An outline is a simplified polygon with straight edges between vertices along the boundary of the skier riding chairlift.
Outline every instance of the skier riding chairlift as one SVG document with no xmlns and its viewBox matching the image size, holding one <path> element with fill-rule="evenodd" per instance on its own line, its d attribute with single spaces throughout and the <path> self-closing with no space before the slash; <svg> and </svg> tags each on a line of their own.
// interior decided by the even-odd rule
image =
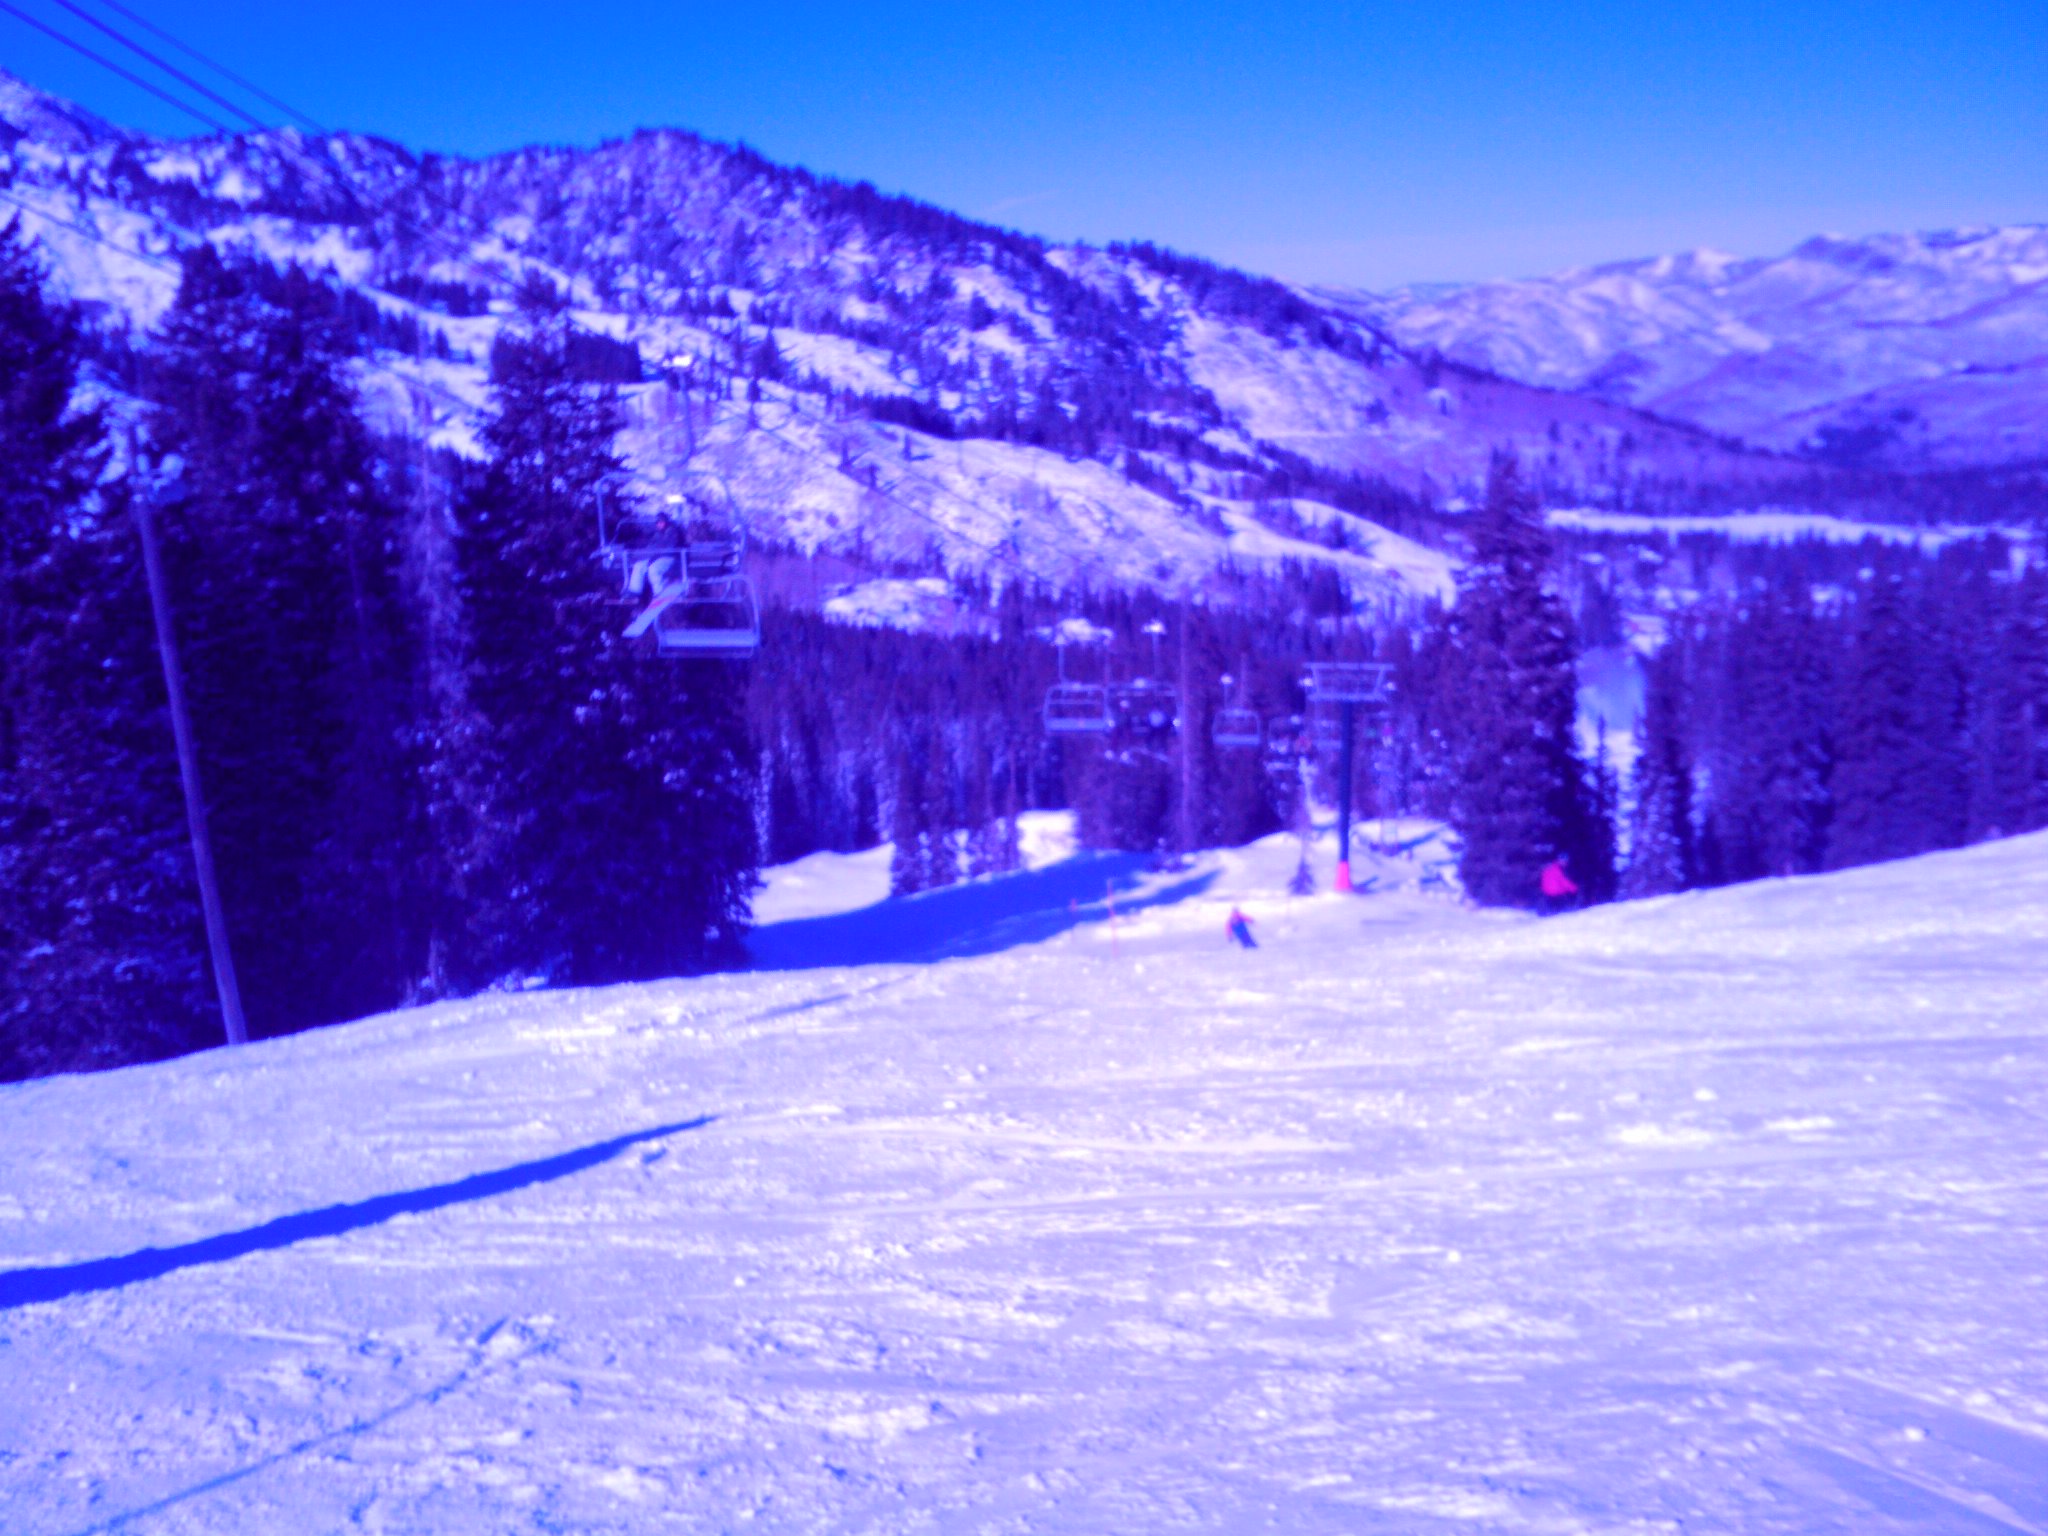
<svg viewBox="0 0 2048 1536">
<path fill-rule="evenodd" d="M 671 515 L 665 510 L 657 514 L 645 539 L 641 542 L 630 567 L 626 587 L 628 596 L 654 596 L 671 584 L 677 565 L 678 557 L 684 546 L 682 537 Z"/>
</svg>

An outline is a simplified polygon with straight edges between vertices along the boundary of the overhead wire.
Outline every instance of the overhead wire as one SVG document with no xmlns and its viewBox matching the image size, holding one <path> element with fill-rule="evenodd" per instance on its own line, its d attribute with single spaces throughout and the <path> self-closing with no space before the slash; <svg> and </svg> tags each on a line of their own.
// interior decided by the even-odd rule
<svg viewBox="0 0 2048 1536">
<path fill-rule="evenodd" d="M 91 15 L 71 0 L 53 2 L 110 37 L 178 82 L 248 123 L 257 132 L 268 132 L 271 126 L 170 63 L 111 24 Z M 222 133 L 233 137 L 234 129 L 25 12 L 8 0 L 0 0 L 0 8 L 42 31 L 106 69 Z M 304 154 L 287 139 L 279 142 L 281 148 L 335 179 L 368 208 L 382 212 L 426 242 L 441 240 L 469 255 L 469 247 L 444 232 L 423 227 L 394 206 L 391 195 L 372 195 L 339 166 Z M 98 2 L 324 136 L 327 131 L 307 116 L 115 0 Z M 876 482 L 867 487 L 954 542 L 974 548 L 993 561 L 1009 564 L 1024 576 L 1030 574 L 1016 545 L 992 545 L 963 532 Z M 175 263 L 121 246 L 82 226 L 0 192 L 7 202 L 107 248 L 165 270 L 180 270 Z M 913 479 L 979 513 L 983 508 L 939 480 L 905 470 L 905 478 Z M 437 395 L 467 412 L 472 403 L 431 380 L 404 376 L 406 384 Z M 824 456 L 781 431 L 761 425 L 758 420 L 750 427 L 822 462 Z M 1055 550 L 1073 575 L 1086 579 L 1090 567 L 1072 555 Z M 791 399 L 784 402 L 794 416 L 826 425 Z M 464 213 L 422 186 L 421 194 L 461 217 Z"/>
<path fill-rule="evenodd" d="M 160 70 L 198 93 L 212 103 L 241 118 L 258 132 L 267 131 L 271 125 L 265 123 L 236 103 L 221 95 L 167 62 L 114 27 L 89 13 L 72 0 L 52 0 L 59 6 L 104 33 Z"/>
<path fill-rule="evenodd" d="M 460 256 L 468 257 L 469 247 L 448 233 L 418 223 L 386 197 L 377 196 L 331 158 L 316 157 L 287 135 L 271 142 L 275 148 L 337 184 L 360 205 L 385 213 L 403 230 L 426 244 L 440 243 Z M 114 26 L 90 14 L 72 0 L 52 0 L 176 80 L 242 119 L 256 132 L 267 133 L 273 127 L 174 66 Z M 157 25 L 113 0 L 98 1 L 203 63 L 242 88 L 276 106 L 327 138 L 327 129 Z M 84 54 L 88 58 L 231 137 L 235 131 L 170 92 L 153 85 L 21 10 L 9 0 L 0 0 L 0 6 Z M 463 211 L 422 184 L 420 194 L 460 218 Z"/>
<path fill-rule="evenodd" d="M 101 54 L 55 27 L 19 8 L 8 0 L 0 0 L 0 11 L 4 11 L 130 83 L 223 134 L 232 136 L 233 130 L 223 123 Z"/>
<path fill-rule="evenodd" d="M 176 261 L 121 245 L 89 227 L 23 200 L 4 188 L 0 188 L 0 201 L 48 223 L 61 227 L 88 241 L 131 259 L 175 275 L 182 275 L 183 267 Z M 400 380 L 409 387 L 415 387 L 437 396 L 464 412 L 474 408 L 472 403 L 450 389 L 427 378 L 401 374 Z"/>
<path fill-rule="evenodd" d="M 106 9 L 112 11 L 197 61 L 251 95 L 297 121 L 304 127 L 318 134 L 326 134 L 327 130 L 311 117 L 272 95 L 227 67 L 115 0 L 97 0 Z"/>
<path fill-rule="evenodd" d="M 45 221 L 65 228 L 87 240 L 143 263 L 171 272 L 181 272 L 182 268 L 177 263 L 155 255 L 120 245 L 88 227 L 22 200 L 5 189 L 0 189 L 0 201 Z"/>
</svg>

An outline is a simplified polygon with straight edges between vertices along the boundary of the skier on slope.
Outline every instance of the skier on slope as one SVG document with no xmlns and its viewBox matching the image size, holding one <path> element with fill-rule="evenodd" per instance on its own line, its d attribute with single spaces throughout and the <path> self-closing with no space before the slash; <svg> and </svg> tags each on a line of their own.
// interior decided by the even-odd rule
<svg viewBox="0 0 2048 1536">
<path fill-rule="evenodd" d="M 1251 933 L 1252 921 L 1237 907 L 1233 906 L 1226 924 L 1226 930 L 1229 938 L 1245 949 L 1254 949 L 1258 947 Z"/>
<path fill-rule="evenodd" d="M 1543 900 L 1542 910 L 1547 914 L 1563 911 L 1575 904 L 1573 899 L 1579 894 L 1579 888 L 1568 873 L 1565 857 L 1559 856 L 1544 867 L 1540 875 L 1540 887 Z"/>
</svg>

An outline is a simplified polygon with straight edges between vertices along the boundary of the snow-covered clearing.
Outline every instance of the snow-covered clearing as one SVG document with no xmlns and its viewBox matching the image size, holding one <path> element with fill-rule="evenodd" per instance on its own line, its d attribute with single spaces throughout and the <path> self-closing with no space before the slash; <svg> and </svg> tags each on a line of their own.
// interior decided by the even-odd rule
<svg viewBox="0 0 2048 1536">
<path fill-rule="evenodd" d="M 103 1532 L 917 1531 L 2038 1532 L 2048 1529 L 2048 942 L 2048 836 L 1883 867 L 1537 920 L 1470 912 L 1433 893 L 1285 899 L 1285 839 L 1169 872 L 1052 849 L 1029 874 L 869 908 L 874 871 L 816 865 L 760 948 L 790 964 L 856 949 L 883 962 L 462 1002 L 138 1070 L 0 1088 L 0 1527 L 13 1536 Z M 1221 919 L 1236 900 L 1258 921 L 1259 951 L 1226 948 Z M 1364 860 L 1389 883 L 1416 873 L 1403 860 Z"/>
<path fill-rule="evenodd" d="M 1735 542 L 1788 543 L 1809 539 L 1838 544 L 1859 544 L 1872 538 L 1882 543 L 1915 545 L 1931 554 L 1958 540 L 1998 536 L 2024 544 L 2033 538 L 2026 528 L 1947 525 L 1933 527 L 1856 521 L 1827 514 L 1777 509 L 1714 515 L 1658 515 L 1615 512 L 1588 508 L 1553 509 L 1544 514 L 1550 527 L 1595 534 L 1679 536 L 1705 534 Z"/>
</svg>

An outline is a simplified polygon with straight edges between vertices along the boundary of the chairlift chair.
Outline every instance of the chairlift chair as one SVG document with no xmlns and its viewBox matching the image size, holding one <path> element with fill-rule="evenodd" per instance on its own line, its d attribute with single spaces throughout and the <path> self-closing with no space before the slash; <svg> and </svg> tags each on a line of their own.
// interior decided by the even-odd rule
<svg viewBox="0 0 2048 1536">
<path fill-rule="evenodd" d="M 1111 709 L 1108 689 L 1103 684 L 1079 682 L 1068 679 L 1065 669 L 1066 640 L 1055 641 L 1059 679 L 1047 692 L 1043 707 L 1043 721 L 1048 734 L 1061 735 L 1101 734 L 1115 729 L 1116 721 Z"/>
<path fill-rule="evenodd" d="M 1043 709 L 1045 729 L 1052 734 L 1104 733 L 1112 730 L 1116 723 L 1110 709 L 1107 690 L 1102 685 L 1061 681 L 1048 690 Z"/>
<path fill-rule="evenodd" d="M 1173 732 L 1179 728 L 1178 694 L 1172 686 L 1139 677 L 1130 682 L 1113 686 L 1109 691 L 1110 710 L 1119 725 L 1128 730 L 1142 734 L 1161 734 Z"/>
<path fill-rule="evenodd" d="M 1267 769 L 1272 772 L 1294 772 L 1302 755 L 1306 755 L 1308 747 L 1305 737 L 1306 723 L 1300 715 L 1275 716 L 1267 723 L 1264 756 Z"/>
<path fill-rule="evenodd" d="M 1257 712 L 1241 704 L 1235 705 L 1224 704 L 1212 719 L 1212 741 L 1217 747 L 1227 749 L 1257 749 L 1264 743 L 1264 728 Z M 1221 680 L 1228 699 L 1237 680 L 1226 673 Z"/>
<path fill-rule="evenodd" d="M 745 551 L 744 526 L 733 516 L 698 509 L 691 517 L 685 530 L 684 567 L 687 575 L 694 581 L 734 575 L 739 569 Z"/>
<path fill-rule="evenodd" d="M 654 593 L 674 579 L 684 565 L 685 539 L 680 522 L 672 511 L 627 514 L 607 525 L 600 509 L 599 561 L 616 574 L 622 596 L 629 599 Z"/>
<path fill-rule="evenodd" d="M 710 657 L 737 660 L 749 659 L 758 651 L 761 636 L 758 606 L 750 582 L 742 576 L 733 575 L 692 582 L 659 612 L 652 627 L 658 653 L 679 658 Z"/>
<path fill-rule="evenodd" d="M 1227 707 L 1218 710 L 1212 721 L 1212 741 L 1218 748 L 1233 749 L 1254 749 L 1261 746 L 1265 738 L 1261 721 L 1255 709 L 1237 707 Z"/>
</svg>

